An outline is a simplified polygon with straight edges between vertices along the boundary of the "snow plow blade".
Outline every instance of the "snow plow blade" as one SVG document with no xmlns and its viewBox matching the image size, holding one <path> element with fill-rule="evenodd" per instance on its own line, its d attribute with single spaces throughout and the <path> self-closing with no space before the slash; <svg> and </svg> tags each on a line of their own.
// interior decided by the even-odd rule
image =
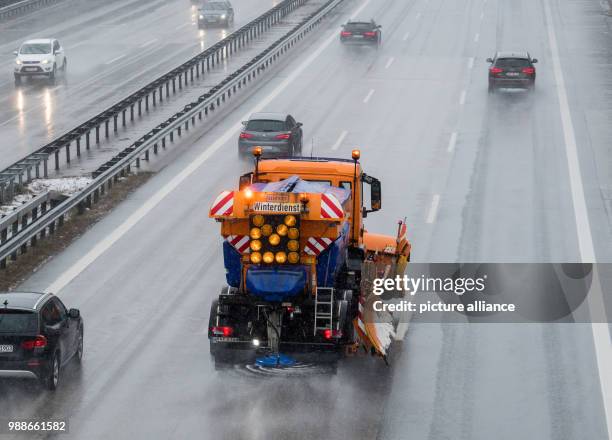
<svg viewBox="0 0 612 440">
<path fill-rule="evenodd" d="M 374 295 L 373 290 L 374 280 L 378 278 L 394 278 L 398 275 L 404 276 L 410 256 L 410 246 L 405 237 L 406 233 L 405 222 L 400 222 L 395 243 L 390 244 L 388 240 L 385 246 L 370 247 L 368 256 L 362 267 L 361 291 L 358 316 L 354 321 L 354 326 L 364 349 L 371 354 L 380 356 L 386 361 L 392 343 L 396 338 L 396 320 L 390 312 L 378 312 L 374 310 L 373 303 L 382 299 L 403 298 L 405 292 L 385 292 L 384 296 Z M 380 243 L 385 241 L 383 236 L 372 236 L 371 241 Z"/>
</svg>

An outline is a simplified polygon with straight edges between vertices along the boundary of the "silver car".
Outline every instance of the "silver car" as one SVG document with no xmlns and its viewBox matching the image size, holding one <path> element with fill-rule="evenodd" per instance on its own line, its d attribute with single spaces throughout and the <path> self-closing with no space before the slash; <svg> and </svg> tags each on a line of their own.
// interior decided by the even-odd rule
<svg viewBox="0 0 612 440">
<path fill-rule="evenodd" d="M 232 6 L 228 0 L 215 0 L 206 2 L 198 11 L 198 27 L 203 28 L 209 26 L 219 25 L 226 26 L 232 26 L 234 22 L 234 11 Z"/>
<path fill-rule="evenodd" d="M 240 156 L 252 152 L 253 147 L 258 146 L 262 148 L 265 154 L 277 156 L 294 156 L 301 155 L 302 149 L 302 123 L 296 121 L 291 115 L 283 113 L 255 113 L 250 116 L 249 121 L 243 121 L 244 128 L 240 134 L 238 144 Z"/>
</svg>

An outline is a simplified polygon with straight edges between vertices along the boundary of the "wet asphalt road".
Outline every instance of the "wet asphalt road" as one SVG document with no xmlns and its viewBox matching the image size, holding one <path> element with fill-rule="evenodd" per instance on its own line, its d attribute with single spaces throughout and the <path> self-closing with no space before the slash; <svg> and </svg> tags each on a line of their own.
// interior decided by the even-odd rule
<svg viewBox="0 0 612 440">
<path fill-rule="evenodd" d="M 606 439 L 607 435 L 600 377 L 609 377 L 611 371 L 598 371 L 594 338 L 589 324 L 511 325 L 413 324 L 392 358 L 391 368 L 366 357 L 344 361 L 335 373 L 315 365 L 299 377 L 273 376 L 241 366 L 227 371 L 215 371 L 209 357 L 206 330 L 209 306 L 224 281 L 217 224 L 206 219 L 209 204 L 221 189 L 233 188 L 245 164 L 236 162 L 236 136 L 231 128 L 266 100 L 265 109 L 291 112 L 304 126 L 304 152 L 313 144 L 314 154 L 348 156 L 352 147 L 361 146 L 365 171 L 383 180 L 384 210 L 366 219 L 369 231 L 392 232 L 398 218 L 407 216 L 415 261 L 553 262 L 580 261 L 560 110 L 547 27 L 555 29 L 579 155 L 597 261 L 612 262 L 609 205 L 612 185 L 610 144 L 612 37 L 600 3 L 593 1 L 517 0 L 413 0 L 347 0 L 345 7 L 303 49 L 303 53 L 210 131 L 192 134 L 176 159 L 159 164 L 160 172 L 97 225 L 25 282 L 23 288 L 42 290 L 54 284 L 67 304 L 81 309 L 86 323 L 86 355 L 82 371 L 66 370 L 62 387 L 56 394 L 41 393 L 26 384 L 0 383 L 0 415 L 66 417 L 70 420 L 70 438 L 79 438 L 368 439 Z M 535 94 L 516 92 L 487 95 L 485 59 L 497 49 L 527 49 L 540 60 Z M 361 17 L 375 17 L 383 26 L 383 47 L 341 47 L 335 37 L 339 24 L 359 8 Z M 112 231 L 125 231 L 101 253 L 95 246 Z M 89 251 L 98 258 L 83 267 L 78 260 Z M 62 283 L 67 270 L 76 267 L 76 276 Z M 186 175 L 184 168 L 199 161 L 203 164 Z M 177 186 L 171 183 L 176 175 L 184 178 Z M 545 6 L 550 6 L 552 23 L 547 19 Z"/>
<path fill-rule="evenodd" d="M 195 3 L 188 0 L 134 0 L 103 2 L 92 0 L 67 0 L 32 14 L 0 23 L 0 90 L 0 167 L 6 167 L 119 101 L 161 75 L 175 68 L 193 56 L 228 35 L 231 29 L 217 27 L 201 30 L 197 28 Z M 13 77 L 14 52 L 23 41 L 34 38 L 57 38 L 64 47 L 68 63 L 66 75 L 60 72 L 56 85 L 52 85 L 44 78 L 34 78 L 19 88 L 15 88 Z M 253 2 L 237 0 L 233 3 L 236 10 L 234 29 L 238 28 L 272 7 L 274 0 Z"/>
</svg>

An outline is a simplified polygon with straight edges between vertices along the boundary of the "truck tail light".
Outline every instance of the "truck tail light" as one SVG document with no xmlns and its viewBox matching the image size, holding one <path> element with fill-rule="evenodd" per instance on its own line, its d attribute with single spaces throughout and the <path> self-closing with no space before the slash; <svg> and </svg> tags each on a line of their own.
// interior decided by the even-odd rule
<svg viewBox="0 0 612 440">
<path fill-rule="evenodd" d="M 343 335 L 342 331 L 340 330 L 325 329 L 324 331 L 323 329 L 323 336 L 325 340 L 337 339 L 341 338 Z"/>
<path fill-rule="evenodd" d="M 21 345 L 22 348 L 26 350 L 32 350 L 36 348 L 43 348 L 47 346 L 47 339 L 46 337 L 42 335 L 38 335 L 35 339 L 23 341 Z"/>
<path fill-rule="evenodd" d="M 290 138 L 291 137 L 291 133 L 283 133 L 275 136 L 275 139 L 281 140 L 285 140 Z"/>
<path fill-rule="evenodd" d="M 253 135 L 249 133 L 243 132 L 241 132 L 239 137 L 241 138 L 239 139 L 249 139 L 253 138 Z"/>
<path fill-rule="evenodd" d="M 210 328 L 211 332 L 213 336 L 218 336 L 229 337 L 233 335 L 234 331 L 233 327 L 227 326 L 215 326 Z"/>
</svg>

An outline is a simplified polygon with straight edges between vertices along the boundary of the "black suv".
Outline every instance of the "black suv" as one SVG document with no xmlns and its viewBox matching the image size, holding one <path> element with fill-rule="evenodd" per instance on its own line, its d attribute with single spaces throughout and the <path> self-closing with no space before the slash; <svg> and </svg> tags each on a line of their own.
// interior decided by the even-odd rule
<svg viewBox="0 0 612 440">
<path fill-rule="evenodd" d="M 67 310 L 59 298 L 49 293 L 10 292 L 12 293 L 0 293 L 0 377 L 30 377 L 39 379 L 47 389 L 54 390 L 58 387 L 60 376 L 60 369 L 74 357 L 80 364 L 83 354 L 83 322 L 78 309 Z"/>
<path fill-rule="evenodd" d="M 382 38 L 381 25 L 376 24 L 374 20 L 367 22 L 349 21 L 345 24 L 341 26 L 342 30 L 340 34 L 340 41 L 343 43 L 368 43 L 381 44 Z"/>
<path fill-rule="evenodd" d="M 298 122 L 289 114 L 283 113 L 262 112 L 252 114 L 248 121 L 242 121 L 244 127 L 238 138 L 239 157 L 251 152 L 253 148 L 257 146 L 261 147 L 266 156 L 294 156 L 301 155 L 303 134 L 302 128 L 302 123 Z"/>
<path fill-rule="evenodd" d="M 525 88 L 531 91 L 535 88 L 536 71 L 534 64 L 539 61 L 535 58 L 531 58 L 530 54 L 526 52 L 497 52 L 494 58 L 488 58 L 486 61 L 490 63 L 489 72 L 489 92 L 494 93 L 497 88 Z"/>
</svg>

